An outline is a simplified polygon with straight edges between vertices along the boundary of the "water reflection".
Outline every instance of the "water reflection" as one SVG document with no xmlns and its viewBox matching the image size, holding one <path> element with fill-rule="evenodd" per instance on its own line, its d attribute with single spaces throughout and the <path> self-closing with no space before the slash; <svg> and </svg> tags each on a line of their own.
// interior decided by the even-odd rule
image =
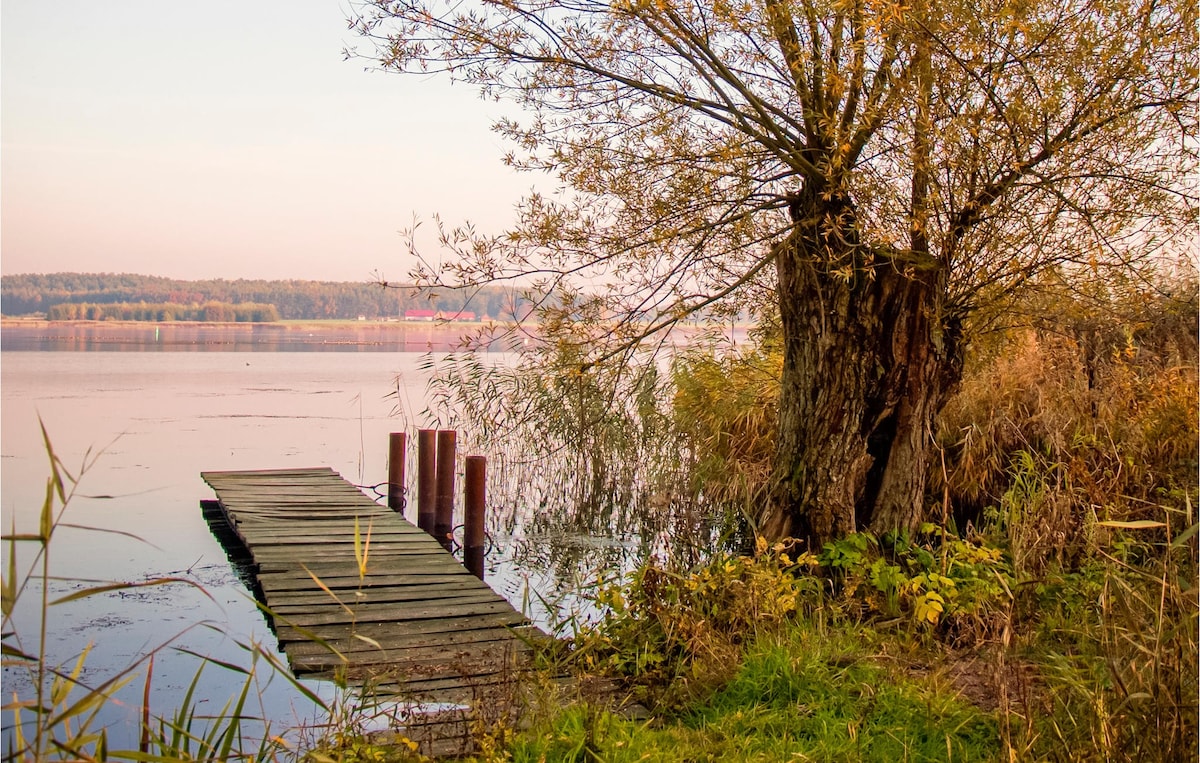
<svg viewBox="0 0 1200 763">
<path fill-rule="evenodd" d="M 63 531 L 52 574 L 62 579 L 142 580 L 175 573 L 192 577 L 205 589 L 165 589 L 136 596 L 102 595 L 56 608 L 48 645 L 54 662 L 70 662 L 90 642 L 97 643 L 88 665 L 98 675 L 111 674 L 182 631 L 181 646 L 193 652 L 236 661 L 245 657 L 235 640 L 275 645 L 269 625 L 254 603 L 254 579 L 246 559 L 211 533 L 200 505 L 214 496 L 198 477 L 201 471 L 329 466 L 362 487 L 385 483 L 388 432 L 406 431 L 414 443 L 417 427 L 455 424 L 460 430 L 459 458 L 476 452 L 489 456 L 487 578 L 492 587 L 545 629 L 596 619 L 589 593 L 654 554 L 701 555 L 721 537 L 721 519 L 705 516 L 681 490 L 669 445 L 644 437 L 620 458 L 581 458 L 528 445 L 547 440 L 545 433 L 515 429 L 517 446 L 487 430 L 485 416 L 452 418 L 426 384 L 433 358 L 412 352 L 344 352 L 352 345 L 291 343 L 289 352 L 244 353 L 273 346 L 260 338 L 290 336 L 277 329 L 248 326 L 242 329 L 196 327 L 150 346 L 153 327 L 121 349 L 223 349 L 218 352 L 27 352 L 9 350 L 10 342 L 36 341 L 3 331 L 1 509 L 22 530 L 35 526 L 45 487 L 46 459 L 40 444 L 38 415 L 45 421 L 58 453 L 72 466 L 92 447 L 105 450 L 84 481 L 85 498 L 72 508 L 79 523 L 132 533 L 145 542 Z M 196 671 L 197 661 L 183 653 L 165 653 L 156 663 L 151 707 L 169 713 Z M 264 690 L 264 714 L 285 727 L 313 717 L 313 706 L 278 680 Z M 115 747 L 130 732 L 141 698 L 138 684 L 105 716 Z M 213 673 L 204 679 L 201 697 L 219 707 L 229 695 L 229 677 Z M 107 327 L 98 325 L 70 340 L 87 349 L 113 343 Z M 21 610 L 13 623 L 27 633 L 34 627 L 36 612 Z M 511 356 L 495 353 L 478 362 L 490 367 L 512 362 Z M 23 691 L 17 677 L 5 670 L 5 689 Z M 416 448 L 409 448 L 407 474 L 416 475 Z M 332 696 L 332 687 L 316 684 L 321 696 Z M 415 500 L 404 513 L 415 522 Z M 71 592 L 56 582 L 52 594 Z M 312 349 L 344 351 L 335 357 Z M 54 346 L 58 337 L 36 339 Z M 202 621 L 216 629 L 192 627 Z"/>
<path fill-rule="evenodd" d="M 392 353 L 329 354 L 288 352 L 257 354 L 247 366 L 246 354 L 227 352 L 4 352 L 0 359 L 2 410 L 0 501 L 6 531 L 36 532 L 49 466 L 39 430 L 39 416 L 68 470 L 77 475 L 85 453 L 100 454 L 68 511 L 67 521 L 129 534 L 118 535 L 63 528 L 54 536 L 48 594 L 52 599 L 79 591 L 83 580 L 140 582 L 160 577 L 182 577 L 198 584 L 106 593 L 51 607 L 46 646 L 50 664 L 71 664 L 92 643 L 85 670 L 88 680 L 101 680 L 136 663 L 163 643 L 242 665 L 249 659 L 239 643 L 260 643 L 273 652 L 276 642 L 255 604 L 246 570 L 223 550 L 205 523 L 199 501 L 213 497 L 198 475 L 203 470 L 329 465 L 359 484 L 385 479 L 387 432 L 404 426 L 411 412 L 419 409 L 424 380 L 415 356 Z M 171 714 L 201 663 L 189 654 L 168 649 L 156 656 L 150 704 L 156 714 Z M 111 749 L 136 747 L 136 723 L 146 669 L 141 665 L 137 679 L 105 707 L 99 722 L 109 728 Z M 267 681 L 263 675 L 262 710 L 277 730 L 314 720 L 314 706 L 282 680 Z M 28 637 L 25 651 L 36 650 L 41 580 L 33 579 L 8 625 Z M 219 709 L 238 682 L 226 671 L 208 668 L 195 694 L 203 708 Z M 29 697 L 29 678 L 20 670 L 5 666 L 4 689 Z M 407 406 L 394 417 L 388 393 L 398 389 Z M 28 544 L 15 555 L 19 572 L 29 568 Z M 4 736 L 11 739 L 11 714 L 5 714 Z M 321 685 L 316 690 L 328 699 L 333 688 Z"/>
<path fill-rule="evenodd" d="M 265 597 L 257 579 L 255 563 L 253 557 L 229 524 L 217 501 L 213 500 L 204 500 L 200 502 L 202 516 L 227 556 L 232 573 L 245 588 L 253 593 L 257 601 L 265 603 Z"/>
<path fill-rule="evenodd" d="M 468 324 L 412 323 L 375 321 L 320 324 L 255 323 L 237 324 L 168 323 L 8 321 L 0 332 L 0 349 L 7 351 L 89 351 L 134 352 L 152 351 L 183 352 L 221 351 L 232 352 L 448 352 L 462 348 L 466 337 L 480 330 Z M 502 351 L 506 349 L 504 341 L 496 340 L 477 347 L 484 351 Z"/>
</svg>

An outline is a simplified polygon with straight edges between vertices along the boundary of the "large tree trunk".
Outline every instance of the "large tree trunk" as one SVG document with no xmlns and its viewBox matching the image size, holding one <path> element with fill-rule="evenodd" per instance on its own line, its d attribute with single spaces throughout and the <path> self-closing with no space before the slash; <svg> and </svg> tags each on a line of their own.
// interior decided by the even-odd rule
<svg viewBox="0 0 1200 763">
<path fill-rule="evenodd" d="M 794 232 L 775 251 L 784 351 L 778 436 L 770 502 L 760 521 L 760 531 L 769 537 L 799 537 L 816 544 L 863 528 L 879 533 L 892 529 L 912 530 L 922 520 L 925 485 L 933 443 L 933 421 L 962 373 L 957 325 L 944 316 L 945 273 L 929 256 L 921 253 L 870 250 L 858 241 L 854 209 L 848 198 L 808 188 L 793 199 Z"/>
</svg>

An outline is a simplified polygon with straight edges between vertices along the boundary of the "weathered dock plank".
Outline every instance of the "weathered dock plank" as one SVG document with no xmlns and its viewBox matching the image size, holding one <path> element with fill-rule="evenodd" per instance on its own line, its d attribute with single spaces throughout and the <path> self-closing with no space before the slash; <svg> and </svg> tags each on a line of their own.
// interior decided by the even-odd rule
<svg viewBox="0 0 1200 763">
<path fill-rule="evenodd" d="M 528 639 L 537 633 L 519 611 L 463 567 L 437 541 L 389 509 L 374 502 L 331 469 L 325 468 L 201 473 L 215 492 L 221 515 L 252 557 L 256 576 L 279 643 L 296 675 L 321 675 L 343 670 L 350 681 L 371 679 L 418 700 L 442 702 L 469 699 L 521 671 L 532 649 Z M 366 548 L 365 571 L 358 564 Z"/>
</svg>

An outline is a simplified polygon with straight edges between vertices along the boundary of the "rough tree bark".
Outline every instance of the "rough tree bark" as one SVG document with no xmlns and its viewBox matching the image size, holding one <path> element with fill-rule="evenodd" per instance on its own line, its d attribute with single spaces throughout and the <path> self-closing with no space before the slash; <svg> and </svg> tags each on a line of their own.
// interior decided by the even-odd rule
<svg viewBox="0 0 1200 763">
<path fill-rule="evenodd" d="M 770 503 L 759 528 L 768 537 L 794 536 L 816 542 L 859 530 L 913 529 L 921 519 L 934 419 L 961 376 L 960 323 L 945 311 L 945 270 L 927 254 L 910 251 L 882 251 L 859 242 L 854 205 L 848 197 L 813 183 L 792 198 L 794 229 L 775 251 L 784 350 L 779 427 Z"/>
</svg>

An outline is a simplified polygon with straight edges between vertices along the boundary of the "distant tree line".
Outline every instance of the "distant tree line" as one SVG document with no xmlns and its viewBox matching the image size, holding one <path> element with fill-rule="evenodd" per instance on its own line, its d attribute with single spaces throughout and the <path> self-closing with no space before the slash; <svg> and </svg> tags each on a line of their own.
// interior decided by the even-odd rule
<svg viewBox="0 0 1200 763">
<path fill-rule="evenodd" d="M 187 281 L 133 274 L 59 273 L 6 275 L 0 278 L 0 313 L 9 316 L 47 314 L 56 306 L 134 304 L 190 306 L 216 302 L 232 305 L 251 303 L 275 306 L 281 319 L 378 319 L 401 316 L 408 310 L 468 311 L 495 319 L 510 319 L 515 314 L 524 315 L 530 307 L 517 287 L 491 286 L 463 291 L 445 289 L 421 291 L 409 286 L 385 287 L 377 283 L 292 280 L 215 280 Z"/>
<path fill-rule="evenodd" d="M 45 312 L 48 320 L 105 320 L 150 321 L 258 322 L 280 321 L 280 313 L 274 305 L 257 303 L 229 303 L 210 301 L 203 304 L 153 303 L 146 302 L 97 304 L 93 303 L 62 303 L 53 305 Z"/>
</svg>

